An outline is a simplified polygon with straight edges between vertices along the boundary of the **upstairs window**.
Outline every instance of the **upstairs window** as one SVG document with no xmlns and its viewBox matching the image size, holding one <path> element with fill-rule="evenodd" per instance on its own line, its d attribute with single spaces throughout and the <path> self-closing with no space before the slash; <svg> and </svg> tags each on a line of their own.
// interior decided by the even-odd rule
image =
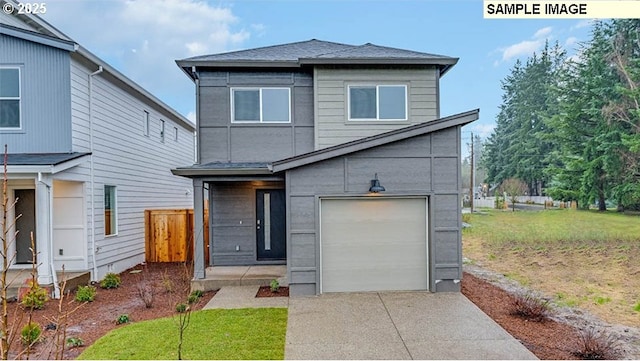
<svg viewBox="0 0 640 361">
<path fill-rule="evenodd" d="M 356 86 L 349 86 L 349 120 L 407 120 L 407 85 L 358 85 Z"/>
<path fill-rule="evenodd" d="M 165 122 L 164 120 L 160 120 L 160 141 L 163 142 L 165 141 Z"/>
<path fill-rule="evenodd" d="M 149 136 L 150 126 L 150 116 L 149 112 L 145 111 L 143 111 L 143 135 L 148 136 Z"/>
<path fill-rule="evenodd" d="M 5 67 L 0 69 L 0 129 L 21 129 L 20 101 L 20 68 L 13 68 Z"/>
<path fill-rule="evenodd" d="M 290 88 L 235 88 L 231 90 L 232 114 L 232 122 L 249 122 L 272 123 L 286 123 L 290 122 Z"/>
</svg>

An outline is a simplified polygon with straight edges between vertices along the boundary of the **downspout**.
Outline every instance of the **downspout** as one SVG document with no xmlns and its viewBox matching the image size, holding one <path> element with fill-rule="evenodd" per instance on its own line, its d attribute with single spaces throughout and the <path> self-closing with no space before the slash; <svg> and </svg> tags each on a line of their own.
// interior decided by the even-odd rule
<svg viewBox="0 0 640 361">
<path fill-rule="evenodd" d="M 54 298 L 59 300 L 60 296 L 60 288 L 58 282 L 57 275 L 54 263 L 53 248 L 53 196 L 51 186 L 42 180 L 42 173 L 38 171 L 38 182 L 44 184 L 47 190 L 49 201 L 49 225 L 48 230 L 49 250 L 49 254 L 48 256 L 50 269 L 52 273 L 52 277 L 54 288 Z"/>
<path fill-rule="evenodd" d="M 100 65 L 97 70 L 89 75 L 88 84 L 88 101 L 89 123 L 90 149 L 90 188 L 91 218 L 91 240 L 92 246 L 91 248 L 93 264 L 92 276 L 92 280 L 96 282 L 98 275 L 98 271 L 96 257 L 96 248 L 95 225 L 95 190 L 94 167 L 94 153 L 93 130 L 92 87 L 93 81 L 92 82 L 93 77 L 103 72 L 103 67 Z"/>
</svg>

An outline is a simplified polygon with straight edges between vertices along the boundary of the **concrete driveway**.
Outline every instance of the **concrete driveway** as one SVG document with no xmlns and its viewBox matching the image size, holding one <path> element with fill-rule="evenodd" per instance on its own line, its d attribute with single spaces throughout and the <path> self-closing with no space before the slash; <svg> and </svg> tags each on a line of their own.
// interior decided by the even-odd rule
<svg viewBox="0 0 640 361">
<path fill-rule="evenodd" d="M 391 292 L 387 293 L 360 293 L 328 294 L 312 297 L 292 297 L 289 302 L 289 311 L 285 351 L 285 359 L 536 359 L 536 357 L 465 297 L 460 293 Z"/>
</svg>

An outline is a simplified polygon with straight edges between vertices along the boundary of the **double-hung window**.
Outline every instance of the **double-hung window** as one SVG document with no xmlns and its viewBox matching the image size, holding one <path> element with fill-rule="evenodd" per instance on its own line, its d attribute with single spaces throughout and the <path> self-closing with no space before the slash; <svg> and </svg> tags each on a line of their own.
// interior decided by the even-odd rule
<svg viewBox="0 0 640 361">
<path fill-rule="evenodd" d="M 0 129 L 7 129 L 9 130 L 21 128 L 21 109 L 20 102 L 21 98 L 20 79 L 20 69 L 16 67 L 0 67 Z"/>
<path fill-rule="evenodd" d="M 349 97 L 349 120 L 387 120 L 392 121 L 403 120 L 407 120 L 407 85 L 352 85 L 348 87 Z"/>
<path fill-rule="evenodd" d="M 291 121 L 290 108 L 290 88 L 231 88 L 232 122 L 249 122 L 272 123 L 288 123 Z"/>
</svg>

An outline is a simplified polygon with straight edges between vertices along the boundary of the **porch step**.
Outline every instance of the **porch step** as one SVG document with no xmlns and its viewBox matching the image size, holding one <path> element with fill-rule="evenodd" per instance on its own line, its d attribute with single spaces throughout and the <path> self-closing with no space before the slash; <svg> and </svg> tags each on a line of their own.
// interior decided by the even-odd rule
<svg viewBox="0 0 640 361">
<path fill-rule="evenodd" d="M 27 287 L 27 280 L 31 278 L 31 277 L 28 271 L 15 271 L 11 270 L 7 276 L 7 282 L 10 283 L 7 290 L 7 299 L 12 300 L 17 300 L 21 287 Z M 90 272 L 66 272 L 64 275 L 66 282 L 65 292 L 73 292 L 79 285 L 86 285 L 90 283 Z M 40 284 L 41 287 L 49 289 L 53 292 L 53 284 Z M 63 282 L 62 273 L 61 272 L 57 274 L 58 282 Z"/>
<path fill-rule="evenodd" d="M 269 286 L 272 280 L 276 279 L 282 287 L 288 285 L 286 277 L 286 266 L 224 266 L 208 267 L 205 273 L 207 278 L 201 279 L 193 279 L 191 282 L 191 289 L 206 291 L 219 289 L 225 286 Z"/>
</svg>

